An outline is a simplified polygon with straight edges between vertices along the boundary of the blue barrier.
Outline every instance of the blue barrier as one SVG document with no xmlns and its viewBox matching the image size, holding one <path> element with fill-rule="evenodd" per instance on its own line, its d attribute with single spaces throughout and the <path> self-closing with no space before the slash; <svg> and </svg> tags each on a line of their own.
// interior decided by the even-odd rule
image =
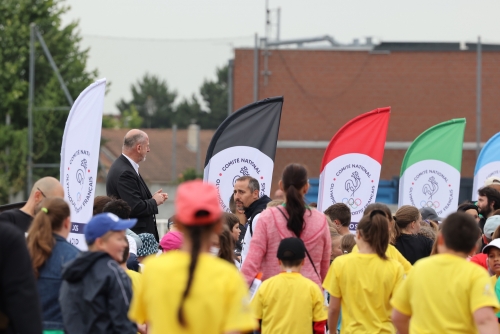
<svg viewBox="0 0 500 334">
<path fill-rule="evenodd" d="M 388 204 L 398 204 L 399 181 L 399 177 L 395 177 L 391 180 L 380 180 L 377 194 L 376 201 L 377 202 Z M 459 197 L 459 203 L 460 203 L 471 198 L 472 193 L 473 179 L 471 178 L 461 178 Z M 318 202 L 319 178 L 309 178 L 310 187 L 308 192 L 305 197 L 307 203 Z"/>
</svg>

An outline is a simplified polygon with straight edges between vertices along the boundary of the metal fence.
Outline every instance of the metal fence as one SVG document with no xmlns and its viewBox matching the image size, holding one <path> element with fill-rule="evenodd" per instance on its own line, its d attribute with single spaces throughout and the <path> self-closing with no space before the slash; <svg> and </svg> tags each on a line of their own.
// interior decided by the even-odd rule
<svg viewBox="0 0 500 334">
<path fill-rule="evenodd" d="M 166 234 L 168 230 L 168 219 L 158 219 L 156 220 L 159 236 L 161 240 L 162 236 Z"/>
</svg>

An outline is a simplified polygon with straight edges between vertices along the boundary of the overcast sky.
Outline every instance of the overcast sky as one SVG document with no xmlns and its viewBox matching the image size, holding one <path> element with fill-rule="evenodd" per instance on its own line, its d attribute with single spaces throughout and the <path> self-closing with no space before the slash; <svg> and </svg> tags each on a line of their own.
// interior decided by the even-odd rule
<svg viewBox="0 0 500 334">
<path fill-rule="evenodd" d="M 130 86 L 147 72 L 157 75 L 166 80 L 171 88 L 177 90 L 179 98 L 188 97 L 197 92 L 204 79 L 215 79 L 215 67 L 222 67 L 233 56 L 233 47 L 253 47 L 254 33 L 264 36 L 265 25 L 265 0 L 105 0 L 67 0 L 72 9 L 64 16 L 64 25 L 77 19 L 83 40 L 82 47 L 90 47 L 89 69 L 98 69 L 100 77 L 106 77 L 112 84 L 105 101 L 105 113 L 117 113 L 116 103 L 120 98 L 131 99 Z M 321 36 L 328 34 L 343 43 L 350 43 L 353 38 L 363 38 L 370 36 L 382 41 L 464 41 L 475 42 L 480 34 L 484 43 L 500 43 L 499 26 L 500 0 L 422 0 L 416 1 L 394 0 L 359 0 L 327 1 L 269 0 L 270 9 L 281 7 L 281 39 Z"/>
</svg>

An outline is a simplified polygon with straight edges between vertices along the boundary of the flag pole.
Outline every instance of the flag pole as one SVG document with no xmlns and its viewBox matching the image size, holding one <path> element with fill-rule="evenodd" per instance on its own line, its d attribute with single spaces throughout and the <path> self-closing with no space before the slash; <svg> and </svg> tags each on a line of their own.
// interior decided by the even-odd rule
<svg viewBox="0 0 500 334">
<path fill-rule="evenodd" d="M 482 81 L 482 55 L 481 38 L 482 37 L 478 36 L 477 49 L 477 76 L 476 99 L 476 161 L 479 156 L 481 141 L 481 115 Z"/>
</svg>

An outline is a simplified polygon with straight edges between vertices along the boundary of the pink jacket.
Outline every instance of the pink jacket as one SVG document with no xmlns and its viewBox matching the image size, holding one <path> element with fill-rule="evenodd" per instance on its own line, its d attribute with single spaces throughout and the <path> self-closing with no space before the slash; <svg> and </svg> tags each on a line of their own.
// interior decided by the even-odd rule
<svg viewBox="0 0 500 334">
<path fill-rule="evenodd" d="M 287 228 L 287 221 L 283 215 L 275 207 L 267 209 L 261 213 L 255 228 L 250 244 L 249 252 L 243 264 L 241 271 L 249 286 L 260 271 L 263 275 L 262 279 L 264 280 L 280 273 L 281 270 L 277 258 L 277 251 L 280 241 L 285 238 L 291 237 L 295 237 L 294 233 Z M 321 278 L 318 277 L 306 254 L 305 263 L 301 271 L 302 275 L 312 280 L 320 286 L 326 275 L 330 264 L 331 244 L 331 239 L 327 221 L 323 213 L 311 208 L 311 210 L 306 210 L 304 217 L 305 223 L 305 227 L 301 235 L 307 249 Z M 288 218 L 288 213 L 284 207 L 280 206 L 279 208 Z"/>
</svg>

